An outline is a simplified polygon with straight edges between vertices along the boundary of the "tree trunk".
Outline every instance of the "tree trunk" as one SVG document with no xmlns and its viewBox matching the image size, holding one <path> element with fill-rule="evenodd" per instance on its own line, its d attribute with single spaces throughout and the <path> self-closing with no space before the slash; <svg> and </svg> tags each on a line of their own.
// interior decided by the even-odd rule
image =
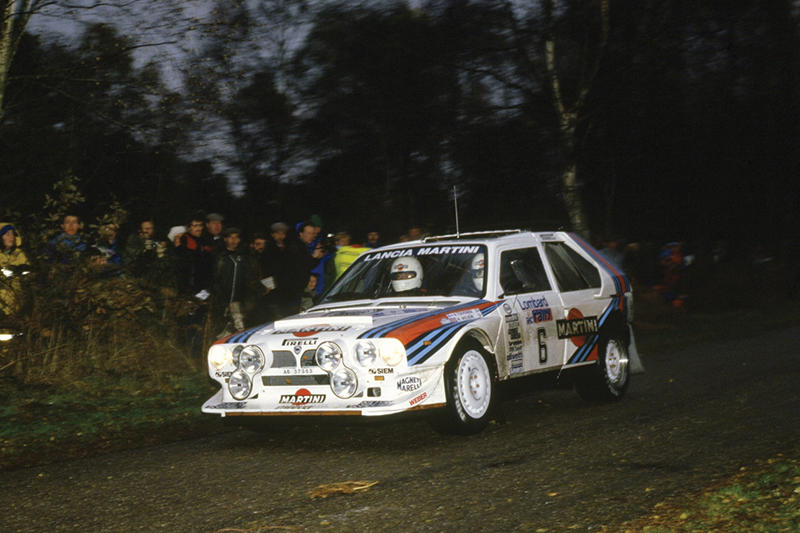
<svg viewBox="0 0 800 533">
<path fill-rule="evenodd" d="M 564 205 L 573 230 L 587 239 L 590 234 L 577 171 L 577 157 L 575 151 L 576 132 L 579 114 L 585 103 L 594 75 L 598 70 L 603 50 L 606 46 L 609 24 L 609 0 L 600 0 L 601 26 L 601 38 L 594 63 L 590 69 L 591 75 L 584 79 L 583 84 L 578 88 L 574 103 L 568 106 L 565 104 L 556 63 L 555 41 L 553 25 L 553 0 L 545 0 L 543 4 L 547 27 L 545 45 L 545 64 L 555 109 L 559 122 L 559 137 L 560 175 Z"/>
</svg>

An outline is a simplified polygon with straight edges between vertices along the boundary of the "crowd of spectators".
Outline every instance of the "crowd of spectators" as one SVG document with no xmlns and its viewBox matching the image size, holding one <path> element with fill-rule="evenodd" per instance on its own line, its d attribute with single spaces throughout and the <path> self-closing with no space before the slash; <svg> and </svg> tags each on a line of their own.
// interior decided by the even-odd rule
<svg viewBox="0 0 800 533">
<path fill-rule="evenodd" d="M 312 306 L 316 298 L 364 251 L 379 246 L 380 236 L 376 230 L 364 236 L 364 244 L 355 243 L 347 232 L 323 235 L 319 216 L 291 226 L 282 222 L 274 222 L 265 233 L 246 233 L 240 228 L 227 225 L 224 215 L 196 213 L 184 224 L 160 231 L 150 219 L 139 221 L 126 239 L 121 240 L 119 226 L 112 222 L 100 223 L 92 236 L 88 235 L 78 214 L 70 212 L 62 217 L 59 232 L 47 241 L 39 252 L 43 263 L 68 267 L 82 262 L 95 266 L 99 276 L 110 278 L 132 276 L 163 286 L 171 287 L 177 295 L 196 303 L 195 309 L 185 320 L 185 326 L 199 326 L 209 318 L 216 337 L 220 338 L 245 328 L 293 314 Z M 7 273 L 13 265 L 28 264 L 28 259 L 22 251 L 19 233 L 13 225 L 2 223 L 3 249 L 0 262 Z M 0 318 L 15 311 L 14 288 L 5 283 L 7 290 L 0 291 Z M 191 334 L 187 341 L 196 344 Z M 203 328 L 185 328 L 196 331 Z"/>
</svg>

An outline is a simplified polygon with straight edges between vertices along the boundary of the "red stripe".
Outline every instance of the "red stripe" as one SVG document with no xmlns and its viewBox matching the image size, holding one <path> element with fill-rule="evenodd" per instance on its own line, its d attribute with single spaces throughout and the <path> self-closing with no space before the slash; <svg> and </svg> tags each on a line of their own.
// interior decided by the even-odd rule
<svg viewBox="0 0 800 533">
<path fill-rule="evenodd" d="M 611 263 L 598 251 L 593 247 L 587 243 L 575 233 L 569 233 L 580 246 L 597 260 L 603 264 L 607 269 L 618 281 L 623 293 L 619 295 L 619 309 L 624 311 L 624 293 L 628 292 L 629 290 L 628 284 L 625 275 L 615 266 Z"/>
<path fill-rule="evenodd" d="M 481 310 L 495 304 L 492 302 L 485 302 L 478 305 L 452 311 L 448 311 L 402 326 L 383 335 L 383 337 L 393 337 L 398 339 L 405 345 L 422 335 L 442 326 L 441 320 L 447 317 L 448 314 L 466 312 L 475 309 Z"/>
</svg>

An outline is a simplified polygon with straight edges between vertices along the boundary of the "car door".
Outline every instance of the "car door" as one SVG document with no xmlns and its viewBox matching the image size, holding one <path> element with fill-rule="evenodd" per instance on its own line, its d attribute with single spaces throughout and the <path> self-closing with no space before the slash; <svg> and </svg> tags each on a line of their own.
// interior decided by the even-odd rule
<svg viewBox="0 0 800 533">
<path fill-rule="evenodd" d="M 608 304 L 608 300 L 595 297 L 600 293 L 602 280 L 597 267 L 566 242 L 557 242 L 544 242 L 542 246 L 560 294 L 562 306 L 561 315 L 555 320 L 558 338 L 564 341 L 563 361 L 565 366 L 575 366 L 594 362 L 597 358 L 597 343 L 599 336 L 599 319 Z"/>
<path fill-rule="evenodd" d="M 506 359 L 510 375 L 532 372 L 560 366 L 563 358 L 563 342 L 558 339 L 555 319 L 562 314 L 560 300 L 545 271 L 538 245 L 529 247 L 508 249 L 500 251 L 500 262 L 499 279 L 505 300 L 503 305 L 506 346 Z"/>
</svg>

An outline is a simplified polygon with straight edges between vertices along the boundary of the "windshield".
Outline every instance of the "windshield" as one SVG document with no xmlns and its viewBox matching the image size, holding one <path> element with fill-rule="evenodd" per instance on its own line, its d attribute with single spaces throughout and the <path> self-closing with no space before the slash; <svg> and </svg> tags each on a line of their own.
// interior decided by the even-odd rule
<svg viewBox="0 0 800 533">
<path fill-rule="evenodd" d="M 393 250 L 369 252 L 362 255 L 334 284 L 319 303 L 340 302 L 350 300 L 418 296 L 449 296 L 482 297 L 485 289 L 485 267 L 486 247 L 481 245 L 426 245 Z"/>
</svg>

